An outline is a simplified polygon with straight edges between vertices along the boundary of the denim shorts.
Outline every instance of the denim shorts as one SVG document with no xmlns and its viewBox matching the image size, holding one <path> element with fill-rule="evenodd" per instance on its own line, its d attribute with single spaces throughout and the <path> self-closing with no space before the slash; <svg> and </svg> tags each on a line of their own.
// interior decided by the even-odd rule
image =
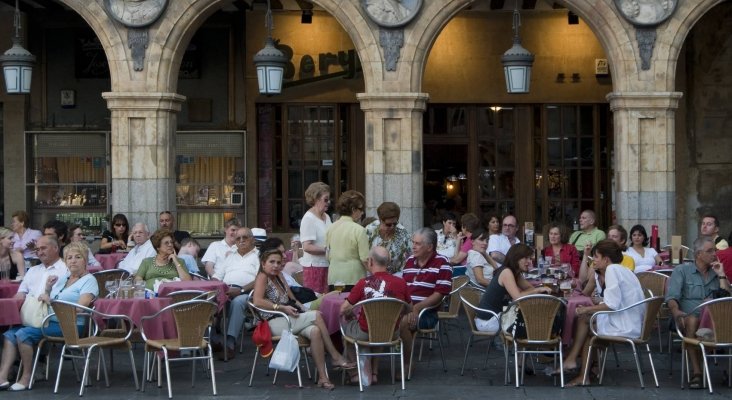
<svg viewBox="0 0 732 400">
<path fill-rule="evenodd" d="M 438 314 L 436 310 L 431 310 L 425 312 L 422 316 L 419 321 L 419 329 L 432 329 L 437 325 L 438 321 Z"/>
<path fill-rule="evenodd" d="M 43 337 L 42 329 L 26 326 L 17 326 L 10 329 L 4 333 L 6 339 L 16 346 L 21 342 L 31 346 L 37 345 Z M 47 336 L 56 336 L 58 337 L 63 336 L 58 322 L 50 321 L 48 325 L 44 330 Z"/>
</svg>

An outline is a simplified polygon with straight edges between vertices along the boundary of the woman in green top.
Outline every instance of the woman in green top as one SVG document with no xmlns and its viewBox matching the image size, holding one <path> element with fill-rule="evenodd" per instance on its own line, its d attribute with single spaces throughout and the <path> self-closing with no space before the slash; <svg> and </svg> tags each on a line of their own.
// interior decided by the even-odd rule
<svg viewBox="0 0 732 400">
<path fill-rule="evenodd" d="M 177 278 L 184 280 L 192 280 L 188 272 L 183 261 L 176 257 L 174 243 L 175 245 L 174 233 L 166 229 L 160 229 L 154 233 L 150 240 L 157 253 L 156 257 L 147 258 L 143 260 L 135 276 L 135 282 L 144 281 L 147 289 L 153 290 L 154 285 L 156 280 L 166 279 L 171 280 Z"/>
<path fill-rule="evenodd" d="M 358 281 L 366 275 L 366 264 L 369 248 L 365 229 L 359 223 L 364 214 L 365 202 L 364 195 L 353 189 L 342 193 L 337 202 L 336 211 L 340 214 L 340 218 L 332 224 L 326 233 L 326 239 L 327 257 L 329 262 L 328 279 L 329 289 L 333 290 L 336 283 L 341 283 L 345 285 L 345 291 L 349 291 Z"/>
</svg>

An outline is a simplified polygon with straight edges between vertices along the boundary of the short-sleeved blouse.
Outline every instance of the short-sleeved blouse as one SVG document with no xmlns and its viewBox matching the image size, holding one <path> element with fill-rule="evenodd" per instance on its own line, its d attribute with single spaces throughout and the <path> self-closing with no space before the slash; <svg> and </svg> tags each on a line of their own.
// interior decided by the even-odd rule
<svg viewBox="0 0 732 400">
<path fill-rule="evenodd" d="M 98 284 L 96 278 L 91 274 L 87 273 L 78 280 L 67 287 L 65 286 L 71 276 L 69 275 L 60 278 L 53 287 L 50 294 L 50 298 L 53 300 L 61 300 L 73 303 L 78 303 L 80 298 L 84 294 L 90 294 L 95 298 L 98 296 L 99 292 Z M 80 325 L 84 324 L 84 317 L 79 317 L 76 324 Z M 50 319 L 56 321 L 58 321 L 55 316 Z M 53 312 L 49 305 L 49 313 Z"/>
<path fill-rule="evenodd" d="M 134 275 L 145 281 L 146 288 L 150 290 L 154 289 L 155 281 L 165 279 L 171 280 L 180 277 L 176 267 L 175 267 L 174 263 L 170 262 L 163 266 L 155 265 L 155 257 L 145 258 L 141 263 L 140 267 Z M 183 260 L 177 259 L 178 264 L 183 265 Z"/>
</svg>

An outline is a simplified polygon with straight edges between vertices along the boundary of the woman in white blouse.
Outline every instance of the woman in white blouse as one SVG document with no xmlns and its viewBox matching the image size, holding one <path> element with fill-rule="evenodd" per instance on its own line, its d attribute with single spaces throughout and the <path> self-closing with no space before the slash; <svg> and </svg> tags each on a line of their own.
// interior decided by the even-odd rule
<svg viewBox="0 0 732 400">
<path fill-rule="evenodd" d="M 631 228 L 630 234 L 632 246 L 626 250 L 627 255 L 633 258 L 635 262 L 635 268 L 634 272 L 637 274 L 641 272 L 649 271 L 656 265 L 660 265 L 663 261 L 656 251 L 656 250 L 648 246 L 649 241 L 647 233 L 645 229 L 642 225 L 636 225 Z"/>
<path fill-rule="evenodd" d="M 328 185 L 322 182 L 313 182 L 305 192 L 305 199 L 307 204 L 312 207 L 303 216 L 300 227 L 300 237 L 303 247 L 303 256 L 300 260 L 303 270 L 304 285 L 318 293 L 326 293 L 328 286 L 327 281 L 329 264 L 326 255 L 326 232 L 332 223 L 330 216 L 326 213 L 330 205 L 330 189 Z"/>
</svg>

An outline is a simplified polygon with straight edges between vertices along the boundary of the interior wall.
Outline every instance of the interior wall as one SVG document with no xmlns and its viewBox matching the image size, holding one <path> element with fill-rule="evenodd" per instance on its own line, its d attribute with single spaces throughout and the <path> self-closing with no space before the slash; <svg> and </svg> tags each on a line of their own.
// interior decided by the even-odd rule
<svg viewBox="0 0 732 400">
<path fill-rule="evenodd" d="M 677 160 L 677 171 L 682 178 L 677 188 L 679 199 L 686 210 L 685 221 L 685 231 L 689 244 L 698 234 L 698 218 L 705 213 L 715 214 L 721 221 L 720 234 L 726 238 L 732 229 L 732 179 L 732 151 L 732 77 L 729 73 L 729 67 L 732 63 L 732 27 L 729 23 L 732 19 L 732 3 L 725 2 L 712 9 L 694 26 L 685 43 L 685 73 L 679 86 L 687 88 L 683 99 L 687 123 L 677 128 L 677 144 L 681 158 Z"/>
</svg>

